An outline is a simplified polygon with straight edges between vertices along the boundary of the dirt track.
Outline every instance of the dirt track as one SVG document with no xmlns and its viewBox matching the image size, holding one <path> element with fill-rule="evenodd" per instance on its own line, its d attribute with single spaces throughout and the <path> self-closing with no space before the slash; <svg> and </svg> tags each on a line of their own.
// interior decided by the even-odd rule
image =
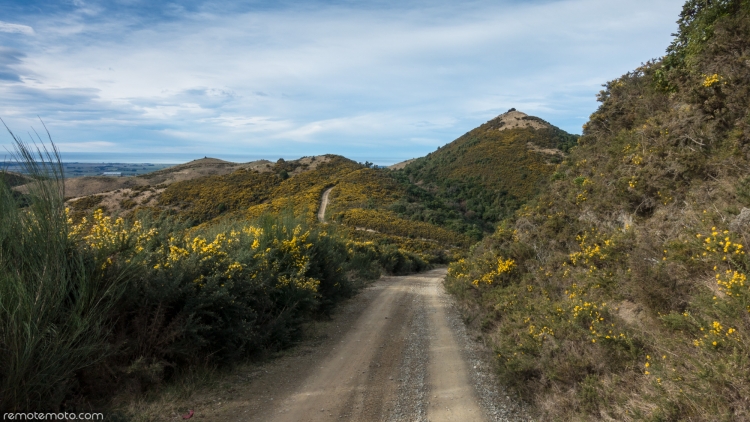
<svg viewBox="0 0 750 422">
<path fill-rule="evenodd" d="M 329 195 L 333 187 L 331 187 L 326 189 L 323 193 L 321 198 L 321 202 L 318 213 L 318 220 L 321 222 L 325 222 L 325 214 L 326 210 L 329 200 Z"/>
<path fill-rule="evenodd" d="M 247 379 L 230 395 L 195 413 L 202 420 L 231 421 L 235 420 L 280 421 L 442 421 L 527 420 L 521 409 L 503 394 L 499 393 L 491 374 L 490 357 L 483 355 L 479 346 L 466 335 L 465 329 L 442 286 L 445 269 L 440 269 L 412 276 L 382 278 L 344 306 L 325 330 L 318 344 L 306 344 L 291 354 L 270 362 L 251 374 L 236 374 Z"/>
</svg>

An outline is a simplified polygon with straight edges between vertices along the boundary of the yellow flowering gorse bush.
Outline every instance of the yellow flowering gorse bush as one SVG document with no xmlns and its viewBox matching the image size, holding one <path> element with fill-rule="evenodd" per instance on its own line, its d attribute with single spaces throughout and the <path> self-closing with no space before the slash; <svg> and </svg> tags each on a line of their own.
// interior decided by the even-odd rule
<svg viewBox="0 0 750 422">
<path fill-rule="evenodd" d="M 69 214 L 69 210 L 66 208 L 67 222 L 69 226 L 68 236 L 71 240 L 80 242 L 85 247 L 95 252 L 110 255 L 101 263 L 101 268 L 105 269 L 113 263 L 113 255 L 118 252 L 126 254 L 126 262 L 130 262 L 134 256 L 143 252 L 146 245 L 159 232 L 154 228 L 145 229 L 140 221 L 128 223 L 122 218 L 113 219 L 105 215 L 101 209 L 96 210 L 91 217 L 91 222 L 85 216 L 79 223 L 75 224 Z"/>
<path fill-rule="evenodd" d="M 719 75 L 715 73 L 711 75 L 703 75 L 704 77 L 702 84 L 705 87 L 710 87 L 722 81 L 723 78 Z"/>
</svg>

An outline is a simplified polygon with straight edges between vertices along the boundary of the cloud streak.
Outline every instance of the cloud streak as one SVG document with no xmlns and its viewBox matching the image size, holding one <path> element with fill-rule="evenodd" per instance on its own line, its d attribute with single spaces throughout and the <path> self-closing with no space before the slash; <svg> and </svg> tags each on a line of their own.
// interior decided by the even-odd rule
<svg viewBox="0 0 750 422">
<path fill-rule="evenodd" d="M 34 31 L 32 27 L 26 25 L 16 24 L 0 21 L 0 32 L 13 34 L 34 35 Z"/>
</svg>

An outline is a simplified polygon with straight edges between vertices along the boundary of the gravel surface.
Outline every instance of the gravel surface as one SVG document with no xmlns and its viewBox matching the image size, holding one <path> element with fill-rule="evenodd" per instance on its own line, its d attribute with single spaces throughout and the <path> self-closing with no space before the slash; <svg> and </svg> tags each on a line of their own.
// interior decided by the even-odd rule
<svg viewBox="0 0 750 422">
<path fill-rule="evenodd" d="M 429 339 L 428 320 L 424 296 L 415 293 L 411 305 L 415 310 L 413 318 L 407 322 L 409 333 L 403 351 L 401 364 L 399 370 L 400 375 L 398 392 L 394 409 L 388 417 L 388 422 L 413 421 L 427 421 L 426 415 L 427 395 L 427 372 L 428 356 L 423 352 L 429 349 Z M 416 287 L 412 287 L 412 291 L 416 291 Z"/>
<path fill-rule="evenodd" d="M 442 283 L 446 269 L 437 270 L 409 276 L 382 278 L 341 307 L 331 321 L 321 325 L 319 334 L 273 361 L 239 370 L 233 380 L 227 380 L 227 392 L 217 391 L 192 404 L 197 419 L 221 421 L 419 421 L 529 421 L 526 411 L 498 387 L 493 371 L 493 355 L 469 336 L 451 297 L 445 293 Z"/>
<path fill-rule="evenodd" d="M 494 363 L 494 358 L 490 350 L 486 346 L 470 337 L 460 315 L 460 311 L 451 297 L 444 290 L 441 285 L 441 298 L 446 304 L 448 324 L 452 329 L 460 344 L 464 346 L 461 351 L 463 358 L 469 363 L 471 380 L 479 400 L 489 420 L 494 421 L 533 421 L 523 404 L 514 400 L 499 386 L 493 371 Z"/>
</svg>

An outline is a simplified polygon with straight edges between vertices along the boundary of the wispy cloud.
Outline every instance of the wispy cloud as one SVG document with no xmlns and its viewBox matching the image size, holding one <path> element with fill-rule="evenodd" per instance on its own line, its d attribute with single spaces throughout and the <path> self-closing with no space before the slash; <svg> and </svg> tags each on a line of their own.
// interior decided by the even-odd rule
<svg viewBox="0 0 750 422">
<path fill-rule="evenodd" d="M 0 32 L 9 33 L 14 33 L 28 35 L 34 35 L 34 30 L 32 27 L 25 25 L 11 23 L 0 21 Z"/>
<path fill-rule="evenodd" d="M 683 0 L 633 0 L 481 1 L 381 2 L 367 5 L 347 2 L 282 2 L 218 3 L 195 1 L 169 7 L 143 0 L 78 2 L 46 14 L 29 10 L 12 16 L 14 22 L 34 22 L 35 37 L 20 37 L 21 32 L 6 34 L 5 49 L 0 49 L 0 115 L 17 125 L 30 125 L 39 114 L 61 137 L 79 142 L 106 140 L 123 149 L 146 148 L 156 151 L 183 146 L 211 153 L 237 150 L 290 151 L 305 155 L 318 153 L 373 154 L 386 146 L 390 155 L 411 158 L 450 140 L 513 106 L 536 115 L 575 133 L 596 106 L 595 95 L 601 84 L 664 52 Z"/>
<path fill-rule="evenodd" d="M 119 145 L 115 143 L 106 141 L 90 141 L 88 142 L 61 142 L 56 144 L 60 151 L 65 152 L 110 152 Z"/>
</svg>

